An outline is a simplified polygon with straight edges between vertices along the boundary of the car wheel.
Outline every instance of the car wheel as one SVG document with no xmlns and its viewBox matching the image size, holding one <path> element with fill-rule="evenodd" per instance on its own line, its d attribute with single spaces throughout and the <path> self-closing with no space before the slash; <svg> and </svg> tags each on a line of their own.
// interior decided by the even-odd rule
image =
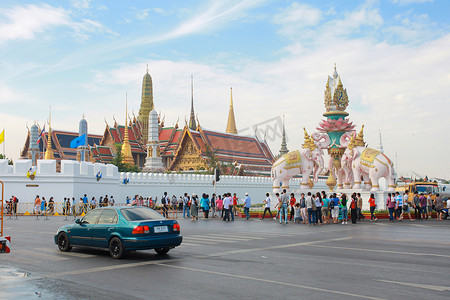
<svg viewBox="0 0 450 300">
<path fill-rule="evenodd" d="M 122 258 L 125 252 L 121 239 L 117 237 L 114 237 L 110 240 L 109 245 L 109 252 L 112 258 L 118 259 Z"/>
<path fill-rule="evenodd" d="M 153 249 L 155 250 L 157 254 L 162 255 L 164 255 L 168 253 L 170 249 L 171 248 L 157 248 Z"/>
<path fill-rule="evenodd" d="M 72 247 L 69 242 L 68 235 L 64 232 L 59 233 L 57 240 L 59 250 L 65 252 L 69 252 L 72 248 Z"/>
</svg>

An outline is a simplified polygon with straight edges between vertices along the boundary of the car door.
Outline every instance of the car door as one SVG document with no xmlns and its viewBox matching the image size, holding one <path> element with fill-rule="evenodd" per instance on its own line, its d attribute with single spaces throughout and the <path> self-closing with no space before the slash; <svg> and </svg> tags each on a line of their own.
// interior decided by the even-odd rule
<svg viewBox="0 0 450 300">
<path fill-rule="evenodd" d="M 92 246 L 92 230 L 97 222 L 99 216 L 101 215 L 102 209 L 97 209 L 91 211 L 82 218 L 79 223 L 74 224 L 70 231 L 69 230 L 70 242 L 73 244 L 88 246 Z"/>
<path fill-rule="evenodd" d="M 113 209 L 105 208 L 99 218 L 97 223 L 92 230 L 93 239 L 92 241 L 94 246 L 104 248 L 108 247 L 108 241 L 110 236 L 112 232 L 116 231 L 117 224 L 118 218 L 117 212 Z"/>
</svg>

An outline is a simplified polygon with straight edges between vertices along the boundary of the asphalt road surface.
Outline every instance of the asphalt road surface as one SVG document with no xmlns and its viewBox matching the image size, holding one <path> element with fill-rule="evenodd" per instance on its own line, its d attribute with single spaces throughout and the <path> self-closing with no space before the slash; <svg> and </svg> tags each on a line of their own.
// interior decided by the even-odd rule
<svg viewBox="0 0 450 300">
<path fill-rule="evenodd" d="M 106 251 L 76 247 L 69 253 L 61 253 L 52 240 L 57 228 L 72 221 L 65 221 L 63 217 L 52 217 L 48 220 L 20 216 L 18 220 L 5 220 L 5 235 L 12 235 L 12 253 L 0 255 L 0 299 L 247 299 L 450 299 L 450 221 L 403 221 L 392 224 L 387 221 L 371 222 L 367 221 L 353 225 L 328 225 L 312 227 L 293 223 L 282 225 L 273 220 L 237 220 L 233 222 L 222 222 L 217 219 L 193 221 L 179 219 L 184 240 L 181 246 L 170 251 L 168 255 L 159 256 L 152 250 L 129 253 L 125 259 L 113 260 Z"/>
</svg>

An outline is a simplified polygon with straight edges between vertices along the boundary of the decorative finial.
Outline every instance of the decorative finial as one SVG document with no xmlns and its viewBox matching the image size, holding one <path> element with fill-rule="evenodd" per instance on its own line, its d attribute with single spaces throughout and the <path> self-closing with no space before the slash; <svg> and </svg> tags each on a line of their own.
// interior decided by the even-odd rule
<svg viewBox="0 0 450 300">
<path fill-rule="evenodd" d="M 146 66 L 146 72 L 148 75 L 149 72 L 148 63 Z"/>
</svg>

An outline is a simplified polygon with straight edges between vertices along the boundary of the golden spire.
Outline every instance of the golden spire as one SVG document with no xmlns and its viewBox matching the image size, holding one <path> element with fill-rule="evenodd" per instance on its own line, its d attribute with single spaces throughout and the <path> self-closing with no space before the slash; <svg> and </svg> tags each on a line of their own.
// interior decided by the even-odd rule
<svg viewBox="0 0 450 300">
<path fill-rule="evenodd" d="M 232 90 L 232 88 L 230 88 L 230 96 L 231 94 L 230 100 L 230 104 L 228 120 L 226 130 L 227 133 L 236 134 L 237 134 L 237 132 L 235 120 L 233 105 Z"/>
<path fill-rule="evenodd" d="M 148 125 L 149 115 L 150 111 L 154 109 L 153 94 L 153 90 L 152 79 L 149 73 L 148 63 L 147 65 L 146 74 L 144 75 L 142 84 L 142 88 L 141 103 L 137 118 L 142 126 L 142 139 L 145 146 L 148 139 L 148 129 L 149 123 Z"/>
<path fill-rule="evenodd" d="M 44 160 L 49 160 L 54 159 L 53 151 L 51 145 L 52 144 L 51 141 L 51 108 L 50 106 L 49 117 L 49 128 L 48 133 L 47 148 L 45 152 Z"/>
<path fill-rule="evenodd" d="M 316 147 L 316 146 L 312 139 L 307 132 L 305 128 L 306 127 L 303 127 L 305 136 L 304 137 L 305 141 L 303 145 L 303 148 L 306 149 L 310 149 L 311 151 L 315 149 Z"/>
<path fill-rule="evenodd" d="M 360 131 L 355 139 L 355 142 L 356 146 L 360 146 L 364 147 L 365 145 L 363 134 L 364 125 L 362 125 L 362 127 Z"/>
<path fill-rule="evenodd" d="M 130 165 L 134 165 L 134 161 L 132 156 L 130 142 L 129 144 L 128 128 L 127 121 L 128 117 L 127 108 L 127 96 L 126 98 L 126 116 L 125 121 L 124 136 L 124 140 L 122 146 L 121 153 L 122 151 L 122 163 Z"/>
</svg>

